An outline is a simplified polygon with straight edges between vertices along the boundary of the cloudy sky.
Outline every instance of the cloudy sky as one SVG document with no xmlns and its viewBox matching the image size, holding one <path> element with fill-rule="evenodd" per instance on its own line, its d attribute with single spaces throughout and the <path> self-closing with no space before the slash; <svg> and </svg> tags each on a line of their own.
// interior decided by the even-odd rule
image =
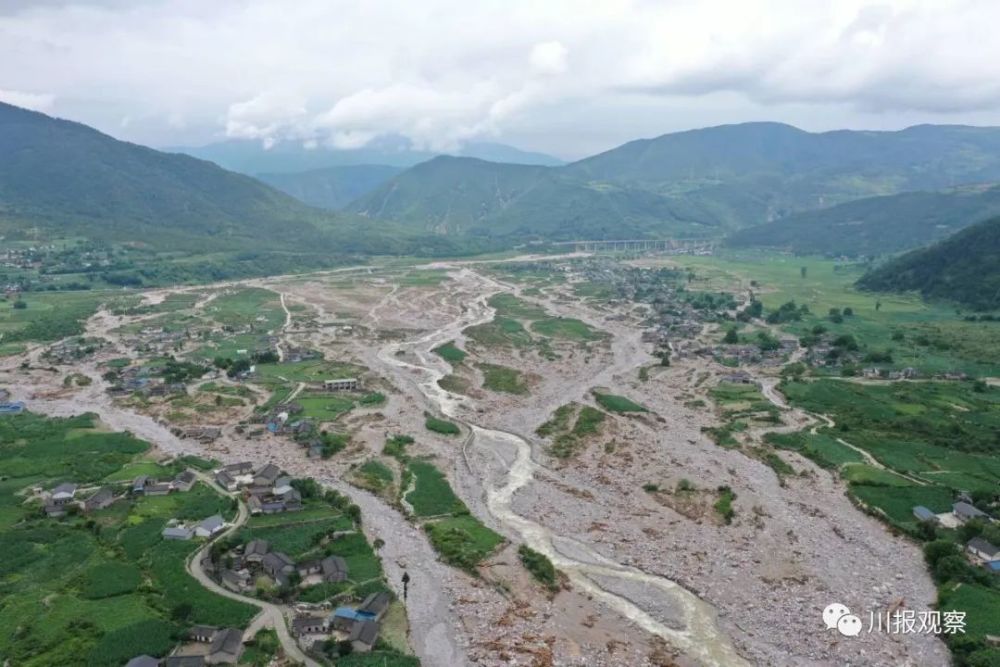
<svg viewBox="0 0 1000 667">
<path fill-rule="evenodd" d="M 636 138 L 707 125 L 754 120 L 782 120 L 810 130 L 846 128 L 895 129 L 922 122 L 1000 125 L 1000 4 L 994 0 L 690 0 L 419 0 L 344 1 L 331 0 L 0 0 L 0 100 L 85 122 L 115 136 L 156 146 L 191 145 L 235 138 L 356 148 L 383 134 L 402 134 L 422 148 L 445 151 L 471 140 L 499 141 L 572 159 Z"/>
</svg>

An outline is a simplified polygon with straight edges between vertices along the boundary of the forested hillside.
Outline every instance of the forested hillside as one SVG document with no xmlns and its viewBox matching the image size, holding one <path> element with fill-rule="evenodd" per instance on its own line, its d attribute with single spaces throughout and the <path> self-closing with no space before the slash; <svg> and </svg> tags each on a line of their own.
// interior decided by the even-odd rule
<svg viewBox="0 0 1000 667">
<path fill-rule="evenodd" d="M 994 218 L 963 230 L 945 240 L 927 248 L 913 251 L 865 275 L 857 284 L 863 289 L 883 291 L 918 291 L 926 297 L 952 300 L 979 310 L 1000 308 L 1000 218 Z"/>
<path fill-rule="evenodd" d="M 911 249 L 942 239 L 962 228 L 1000 214 L 1000 187 L 980 188 L 971 187 L 947 192 L 911 192 L 859 200 L 824 209 L 794 214 L 773 222 L 736 231 L 727 240 L 727 245 L 734 247 L 758 247 L 779 249 L 801 254 L 821 254 L 837 256 L 879 256 Z"/>
</svg>

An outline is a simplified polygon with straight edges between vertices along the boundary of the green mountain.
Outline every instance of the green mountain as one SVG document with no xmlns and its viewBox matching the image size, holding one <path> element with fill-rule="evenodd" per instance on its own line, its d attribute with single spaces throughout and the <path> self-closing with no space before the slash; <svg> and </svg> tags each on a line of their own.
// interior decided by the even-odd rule
<svg viewBox="0 0 1000 667">
<path fill-rule="evenodd" d="M 773 197 L 772 212 L 775 216 L 798 210 L 827 206 L 858 198 L 906 191 L 945 188 L 963 184 L 1000 181 L 1000 128 L 956 126 L 917 126 L 894 132 L 846 131 L 811 133 L 780 123 L 745 123 L 681 132 L 633 142 L 569 165 L 567 171 L 586 180 L 629 184 L 663 192 L 685 193 L 721 185 L 748 187 L 760 186 Z"/>
<path fill-rule="evenodd" d="M 282 173 L 260 174 L 256 178 L 309 205 L 330 210 L 339 210 L 354 200 L 372 191 L 402 171 L 403 168 L 385 165 L 346 165 L 293 173 Z"/>
<path fill-rule="evenodd" d="M 774 248 L 801 254 L 822 254 L 838 256 L 881 256 L 915 248 L 941 239 L 967 226 L 1000 214 L 1000 186 L 970 187 L 948 191 L 912 192 L 862 199 L 827 208 L 790 215 L 773 222 L 736 231 L 726 239 L 726 244 L 733 247 L 755 247 Z"/>
<path fill-rule="evenodd" d="M 610 151 L 559 168 L 432 161 L 414 167 L 346 207 L 371 218 L 397 221 L 402 227 L 452 234 L 570 236 L 581 238 L 686 235 L 721 235 L 728 231 L 850 201 L 913 190 L 940 189 L 967 184 L 1000 181 L 1000 128 L 920 126 L 897 132 L 838 131 L 815 134 L 777 123 L 749 123 L 696 130 L 631 142 Z"/>
<path fill-rule="evenodd" d="M 334 228 L 340 223 L 331 214 L 313 209 L 249 177 L 229 172 L 211 163 L 182 155 L 168 154 L 114 139 L 87 126 L 0 103 L 0 230 L 21 231 L 30 226 L 52 233 L 139 245 L 159 250 L 188 250 L 202 252 L 259 247 L 264 240 L 268 249 L 333 248 L 333 239 L 318 226 Z"/>
<path fill-rule="evenodd" d="M 704 235 L 718 225 L 716 213 L 699 201 L 671 198 L 644 190 L 612 185 L 591 185 L 566 177 L 562 170 L 538 166 L 493 163 L 477 159 L 442 156 L 411 168 L 348 206 L 346 210 L 374 220 L 389 221 L 414 232 L 508 240 L 572 240 L 578 238 L 629 238 L 656 235 L 667 229 L 682 235 Z"/>
<path fill-rule="evenodd" d="M 858 282 L 859 288 L 876 291 L 918 291 L 926 297 L 951 300 L 979 310 L 1000 309 L 1000 216 L 969 227 L 932 246 L 910 252 L 866 274 Z"/>
</svg>

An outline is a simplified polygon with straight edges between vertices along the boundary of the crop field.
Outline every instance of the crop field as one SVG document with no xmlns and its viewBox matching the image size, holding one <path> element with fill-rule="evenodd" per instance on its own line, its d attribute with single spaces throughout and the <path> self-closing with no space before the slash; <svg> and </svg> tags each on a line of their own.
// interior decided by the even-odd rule
<svg viewBox="0 0 1000 667">
<path fill-rule="evenodd" d="M 461 364 L 467 356 L 467 352 L 457 347 L 454 341 L 435 347 L 433 351 L 451 364 L 456 365 Z"/>
<path fill-rule="evenodd" d="M 811 257 L 791 257 L 769 253 L 748 252 L 709 257 L 680 256 L 670 259 L 670 264 L 693 269 L 696 274 L 691 289 L 753 291 L 768 311 L 790 301 L 808 306 L 811 314 L 798 321 L 784 325 L 785 330 L 801 336 L 820 324 L 834 335 L 851 334 L 867 350 L 891 350 L 892 362 L 885 366 L 891 368 L 913 367 L 927 374 L 956 371 L 976 376 L 1000 374 L 1000 347 L 994 342 L 1000 334 L 1000 322 L 970 322 L 946 304 L 926 303 L 916 295 L 878 294 L 858 291 L 852 285 L 865 272 L 862 266 Z M 837 324 L 826 317 L 831 308 L 849 308 L 855 313 Z"/>
<path fill-rule="evenodd" d="M 286 319 L 280 304 L 279 295 L 273 291 L 261 288 L 242 288 L 235 291 L 223 294 L 214 299 L 205 309 L 216 321 L 225 326 L 240 327 L 251 326 L 256 330 L 263 332 L 280 329 Z"/>
<path fill-rule="evenodd" d="M 607 416 L 604 412 L 590 406 L 577 403 L 569 403 L 557 408 L 549 419 L 536 429 L 536 434 L 543 437 L 549 437 L 553 440 L 549 450 L 552 455 L 558 458 L 569 458 L 574 455 L 586 445 L 587 438 L 598 433 Z"/>
<path fill-rule="evenodd" d="M 309 360 L 300 362 L 277 364 L 258 364 L 256 370 L 258 378 L 263 382 L 321 382 L 325 380 L 349 377 L 356 377 L 365 371 L 364 368 L 351 364 L 320 360 Z"/>
<path fill-rule="evenodd" d="M 521 348 L 530 346 L 532 342 L 531 336 L 518 320 L 498 316 L 490 322 L 466 328 L 463 332 L 469 339 L 487 348 L 502 347 L 510 347 Z"/>
<path fill-rule="evenodd" d="M 95 313 L 100 304 L 108 297 L 109 293 L 82 291 L 80 292 L 28 292 L 21 295 L 20 300 L 25 304 L 25 308 L 14 308 L 14 301 L 0 299 L 0 341 L 5 345 L 26 341 L 47 342 L 83 333 L 83 322 Z"/>
<path fill-rule="evenodd" d="M 445 562 L 474 573 L 477 565 L 492 553 L 504 540 L 501 536 L 484 525 L 471 515 L 460 515 L 426 523 L 424 527 L 432 544 Z"/>
<path fill-rule="evenodd" d="M 300 521 L 292 515 L 285 515 L 282 523 L 265 525 L 255 524 L 253 519 L 236 533 L 235 539 L 240 542 L 248 542 L 254 539 L 263 539 L 270 542 L 274 550 L 284 552 L 294 559 L 298 559 L 314 550 L 320 539 L 336 531 L 353 530 L 353 525 L 343 517 L 333 515 L 333 511 L 327 510 L 327 518 L 316 518 Z"/>
<path fill-rule="evenodd" d="M 596 392 L 592 392 L 599 405 L 609 411 L 622 413 L 637 412 L 647 412 L 646 408 L 626 397 L 618 395 Z"/>
<path fill-rule="evenodd" d="M 421 517 L 438 516 L 466 511 L 465 505 L 454 493 L 443 473 L 432 464 L 424 461 L 414 461 L 409 464 L 409 469 L 414 477 L 414 488 L 405 496 L 405 500 L 412 506 L 416 516 Z"/>
<path fill-rule="evenodd" d="M 476 366 L 483 374 L 483 387 L 492 391 L 524 395 L 528 393 L 528 387 L 524 382 L 521 372 L 515 369 L 495 364 L 480 363 Z"/>
<path fill-rule="evenodd" d="M 956 531 L 918 522 L 912 513 L 915 506 L 923 506 L 938 514 L 950 511 L 960 492 L 971 493 L 972 500 L 983 509 L 995 495 L 1000 476 L 997 434 L 1000 430 L 1000 389 L 967 382 L 898 382 L 886 384 L 862 384 L 830 379 L 807 382 L 785 382 L 782 389 L 791 403 L 832 417 L 836 428 L 822 428 L 817 435 L 798 433 L 768 437 L 774 445 L 795 449 L 831 467 L 839 466 L 851 497 L 909 536 L 939 546 L 951 542 L 958 555 L 971 535 L 993 528 L 968 522 Z M 995 577 L 957 555 L 937 562 L 925 551 L 939 594 L 938 610 L 965 610 L 968 625 L 964 639 L 980 640 L 1000 626 L 1000 591 Z M 888 469 L 883 470 L 864 462 L 848 460 L 847 449 L 837 438 L 866 451 Z M 957 652 L 958 643 L 949 642 Z"/>
<path fill-rule="evenodd" d="M 437 418 L 429 414 L 425 414 L 425 428 L 430 431 L 444 435 L 459 435 L 461 431 L 457 424 L 443 419 Z"/>
<path fill-rule="evenodd" d="M 190 492 L 161 497 L 122 500 L 85 518 L 73 515 L 53 520 L 41 514 L 36 505 L 26 507 L 14 493 L 34 483 L 47 487 L 68 479 L 82 485 L 97 484 L 106 477 L 119 478 L 125 465 L 135 470 L 151 462 L 138 459 L 147 449 L 146 444 L 126 435 L 95 431 L 93 418 L 87 415 L 66 419 L 49 419 L 28 413 L 0 419 L 0 470 L 6 478 L 0 483 L 0 553 L 4 566 L 0 581 L 0 659 L 17 665 L 122 664 L 139 653 L 162 655 L 175 644 L 174 636 L 190 623 L 244 626 L 255 613 L 252 607 L 209 593 L 184 571 L 184 560 L 197 543 L 164 542 L 160 535 L 166 515 L 201 519 L 231 503 L 200 484 Z"/>
</svg>

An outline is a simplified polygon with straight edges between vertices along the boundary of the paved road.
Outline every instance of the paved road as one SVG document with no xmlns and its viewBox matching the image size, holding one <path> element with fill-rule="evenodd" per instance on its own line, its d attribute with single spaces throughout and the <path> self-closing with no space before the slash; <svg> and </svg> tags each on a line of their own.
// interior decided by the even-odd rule
<svg viewBox="0 0 1000 667">
<path fill-rule="evenodd" d="M 216 594 L 255 606 L 261 610 L 248 628 L 247 635 L 252 630 L 257 630 L 263 627 L 273 627 L 287 657 L 311 667 L 320 667 L 319 663 L 312 659 L 302 652 L 294 638 L 289 634 L 284 614 L 280 607 L 257 599 L 240 595 L 229 590 L 218 584 L 207 575 L 201 563 L 213 544 L 209 541 L 188 560 L 187 570 L 201 585 Z M 239 501 L 238 505 L 239 509 L 237 517 L 233 524 L 216 538 L 220 538 L 230 534 L 241 527 L 246 521 L 249 515 L 245 503 Z"/>
</svg>

